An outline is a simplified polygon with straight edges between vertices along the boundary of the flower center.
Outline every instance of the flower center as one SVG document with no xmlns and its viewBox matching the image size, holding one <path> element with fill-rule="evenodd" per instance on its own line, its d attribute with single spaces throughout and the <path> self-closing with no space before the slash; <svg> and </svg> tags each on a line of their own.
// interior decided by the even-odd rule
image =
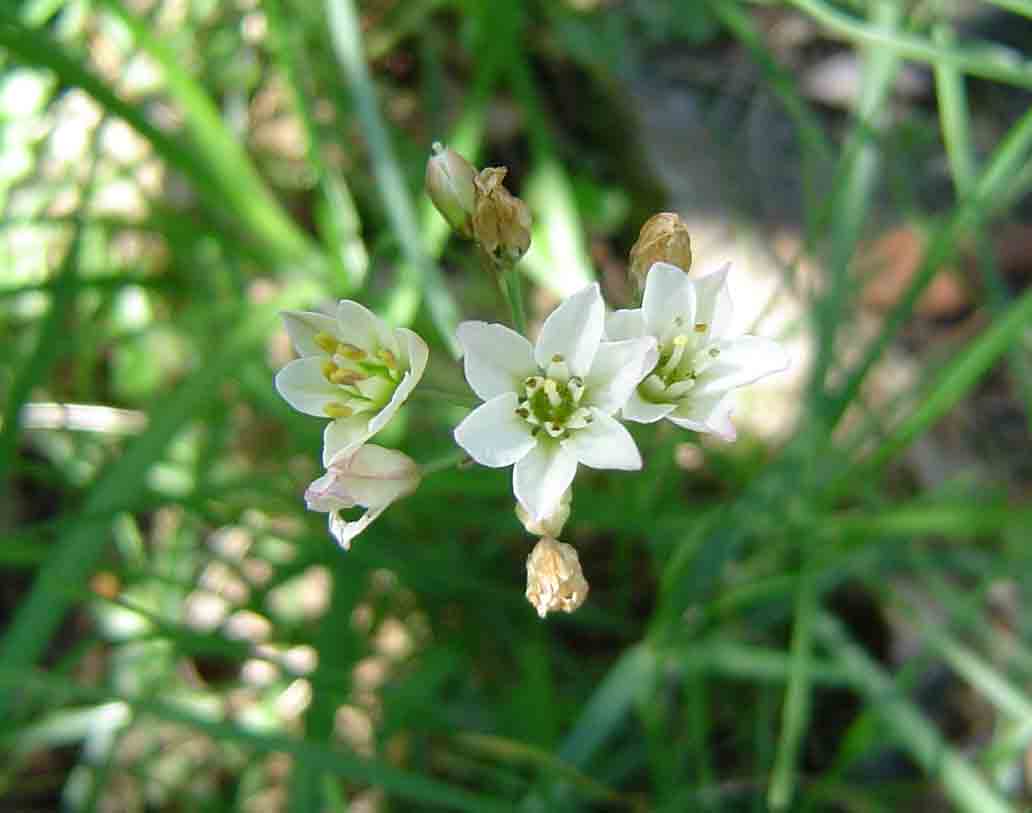
<svg viewBox="0 0 1032 813">
<path fill-rule="evenodd" d="M 559 373 L 553 376 L 531 376 L 524 380 L 522 397 L 515 412 L 532 427 L 532 434 L 536 435 L 543 430 L 549 437 L 563 439 L 569 435 L 569 431 L 585 427 L 594 420 L 590 410 L 580 405 L 584 392 L 584 383 L 580 377 L 565 377 L 562 370 L 553 370 L 558 364 L 565 368 L 561 358 L 549 366 L 549 372 Z"/>
<path fill-rule="evenodd" d="M 640 386 L 640 392 L 649 400 L 656 402 L 667 402 L 681 399 L 693 388 L 698 377 L 720 354 L 719 348 L 711 345 L 700 345 L 697 336 L 686 333 L 678 333 L 665 343 L 661 350 L 660 357 L 654 370 Z M 700 323 L 694 326 L 693 334 L 704 334 L 709 326 Z"/>
<path fill-rule="evenodd" d="M 326 404 L 322 409 L 329 418 L 346 418 L 364 412 L 377 410 L 389 402 L 402 376 L 399 362 L 391 351 L 383 348 L 370 352 L 351 344 L 339 341 L 336 337 L 326 333 L 319 333 L 314 338 L 314 343 L 328 355 L 322 366 L 322 374 L 325 380 L 336 387 L 340 393 L 339 399 Z"/>
</svg>

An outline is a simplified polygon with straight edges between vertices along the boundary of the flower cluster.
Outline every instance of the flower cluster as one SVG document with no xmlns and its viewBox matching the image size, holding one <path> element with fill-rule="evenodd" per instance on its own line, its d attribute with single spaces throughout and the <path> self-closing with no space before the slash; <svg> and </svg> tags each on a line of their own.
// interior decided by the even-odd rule
<svg viewBox="0 0 1032 813">
<path fill-rule="evenodd" d="M 527 560 L 527 598 L 543 618 L 550 611 L 572 612 L 584 602 L 589 589 L 575 548 L 558 540 L 571 513 L 574 480 L 579 467 L 631 471 L 643 468 L 642 456 L 624 422 L 648 424 L 666 420 L 679 427 L 733 441 L 734 390 L 789 366 L 784 350 L 771 339 L 732 333 L 728 265 L 698 277 L 687 273 L 693 257 L 687 228 L 677 215 L 663 212 L 647 221 L 631 254 L 630 269 L 643 291 L 640 308 L 608 312 L 598 284 L 591 284 L 564 300 L 544 321 L 535 342 L 504 325 L 479 321 L 463 321 L 457 331 L 466 381 L 481 402 L 454 429 L 454 440 L 476 463 L 493 468 L 511 467 L 517 515 L 529 533 L 541 537 Z M 367 443 L 389 421 L 420 381 L 428 360 L 428 345 L 410 329 L 391 328 L 357 302 L 341 301 L 334 316 L 309 312 L 283 313 L 286 328 L 299 355 L 276 375 L 277 390 L 298 411 L 327 419 L 322 460 L 327 472 L 309 485 L 304 499 L 311 510 L 328 512 L 330 533 L 344 548 L 394 501 L 415 491 L 424 473 L 406 454 Z M 510 273 L 530 244 L 530 210 L 504 187 L 505 168 L 475 169 L 454 151 L 435 145 L 426 172 L 426 188 L 433 202 L 457 234 L 475 241 L 492 265 Z M 360 518 L 347 521 L 341 512 L 364 507 Z M 514 322 L 522 323 L 522 313 L 513 300 Z"/>
</svg>

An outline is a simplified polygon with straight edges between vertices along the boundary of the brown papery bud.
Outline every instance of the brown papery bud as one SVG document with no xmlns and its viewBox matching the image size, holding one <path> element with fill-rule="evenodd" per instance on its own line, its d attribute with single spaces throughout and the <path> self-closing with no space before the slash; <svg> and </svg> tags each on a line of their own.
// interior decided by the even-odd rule
<svg viewBox="0 0 1032 813">
<path fill-rule="evenodd" d="M 655 262 L 665 262 L 678 267 L 687 273 L 690 268 L 692 260 L 691 244 L 688 227 L 677 213 L 663 212 L 650 217 L 641 228 L 638 239 L 632 248 L 630 254 L 630 272 L 640 289 L 644 288 L 647 273 Z"/>
<path fill-rule="evenodd" d="M 446 148 L 439 141 L 432 144 L 432 154 L 427 163 L 425 178 L 425 190 L 436 208 L 453 229 L 468 238 L 472 236 L 472 221 L 476 200 L 476 193 L 474 185 L 476 170 L 467 160 L 450 148 Z"/>
<path fill-rule="evenodd" d="M 539 540 L 527 560 L 527 582 L 526 597 L 543 619 L 550 611 L 560 610 L 570 614 L 584 603 L 590 588 L 583 575 L 576 550 L 570 545 L 546 537 Z"/>
<path fill-rule="evenodd" d="M 474 180 L 476 200 L 472 223 L 474 239 L 493 260 L 500 265 L 517 263 L 529 247 L 531 240 L 531 216 L 528 206 L 520 199 L 512 195 L 502 184 L 507 172 L 505 167 L 491 167 L 481 170 Z"/>
</svg>

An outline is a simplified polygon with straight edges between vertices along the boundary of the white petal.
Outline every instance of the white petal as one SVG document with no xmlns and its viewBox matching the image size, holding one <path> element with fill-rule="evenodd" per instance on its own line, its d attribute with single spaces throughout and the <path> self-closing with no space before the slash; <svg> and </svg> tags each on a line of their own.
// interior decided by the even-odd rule
<svg viewBox="0 0 1032 813">
<path fill-rule="evenodd" d="M 598 284 L 594 283 L 582 289 L 562 302 L 545 320 L 534 350 L 534 355 L 538 366 L 545 371 L 555 356 L 561 356 L 568 366 L 572 375 L 584 377 L 589 371 L 604 330 L 605 310 Z"/>
<path fill-rule="evenodd" d="M 463 350 L 465 375 L 470 386 L 481 399 L 487 401 L 505 392 L 516 392 L 523 380 L 537 372 L 530 343 L 522 336 L 502 325 L 476 321 L 468 321 L 458 325 L 457 338 Z"/>
<path fill-rule="evenodd" d="M 605 326 L 605 338 L 611 341 L 617 341 L 641 337 L 646 334 L 641 308 L 618 310 L 613 312 L 607 316 Z"/>
<path fill-rule="evenodd" d="M 560 506 L 563 495 L 570 486 L 576 473 L 577 463 L 576 457 L 557 443 L 541 441 L 514 465 L 513 485 L 515 497 L 534 520 L 543 521 L 552 516 Z"/>
<path fill-rule="evenodd" d="M 346 521 L 334 512 L 329 515 L 329 529 L 331 534 L 345 551 L 350 549 L 351 541 L 364 530 L 384 512 L 386 506 L 368 509 L 359 519 L 352 521 Z"/>
<path fill-rule="evenodd" d="M 592 409 L 593 421 L 584 428 L 571 432 L 570 437 L 562 442 L 562 446 L 573 454 L 579 462 L 592 468 L 605 469 L 638 470 L 642 468 L 642 459 L 635 443 L 627 429 L 615 419 L 597 409 Z"/>
<path fill-rule="evenodd" d="M 355 501 L 340 491 L 339 484 L 339 477 L 336 471 L 331 469 L 311 483 L 306 490 L 304 497 L 308 510 L 322 512 L 327 512 L 354 507 Z"/>
<path fill-rule="evenodd" d="M 406 328 L 395 328 L 393 332 L 395 341 L 399 350 L 399 361 L 403 367 L 408 367 L 414 378 L 413 388 L 424 374 L 428 362 L 429 354 L 429 348 L 425 341 L 415 332 Z"/>
<path fill-rule="evenodd" d="M 685 272 L 675 266 L 660 262 L 653 265 L 647 275 L 642 307 L 643 319 L 647 333 L 663 340 L 673 327 L 676 319 L 680 319 L 687 330 L 691 330 L 695 320 L 695 289 L 691 279 Z"/>
<path fill-rule="evenodd" d="M 388 349 L 396 354 L 400 351 L 391 330 L 382 320 L 362 305 L 350 300 L 341 300 L 337 307 L 337 335 L 344 341 L 367 351 L 380 347 Z"/>
<path fill-rule="evenodd" d="M 313 340 L 314 336 L 321 332 L 335 337 L 337 333 L 337 322 L 334 318 L 324 314 L 315 312 L 291 311 L 284 311 L 280 314 L 283 319 L 285 327 L 295 349 L 301 357 L 320 354 L 326 355 L 326 351 L 316 345 Z"/>
<path fill-rule="evenodd" d="M 775 341 L 765 338 L 753 336 L 742 336 L 735 339 L 717 342 L 714 347 L 719 350 L 719 355 L 700 375 L 691 393 L 695 396 L 721 394 L 735 388 L 747 385 L 771 374 L 785 370 L 789 364 L 789 359 L 783 348 Z"/>
<path fill-rule="evenodd" d="M 715 395 L 703 398 L 696 398 L 693 390 L 691 398 L 687 399 L 672 413 L 668 416 L 668 420 L 681 427 L 703 433 L 713 434 L 728 442 L 735 441 L 737 434 L 736 430 L 730 419 L 734 401 L 731 396 Z"/>
<path fill-rule="evenodd" d="M 525 456 L 537 444 L 531 433 L 531 426 L 514 413 L 518 403 L 516 393 L 509 392 L 500 395 L 478 407 L 465 418 L 454 431 L 455 440 L 477 463 L 494 468 L 511 465 Z"/>
<path fill-rule="evenodd" d="M 324 410 L 326 404 L 342 401 L 342 394 L 339 387 L 327 381 L 321 372 L 325 357 L 307 356 L 289 363 L 278 372 L 274 381 L 277 391 L 292 407 L 303 413 L 324 418 L 328 417 Z"/>
<path fill-rule="evenodd" d="M 328 511 L 360 505 L 364 507 L 374 507 L 388 504 L 413 492 L 419 485 L 421 474 L 418 465 L 404 453 L 371 444 L 365 444 L 346 457 L 339 457 L 324 475 L 310 485 L 304 496 L 310 510 Z"/>
<path fill-rule="evenodd" d="M 601 343 L 590 372 L 585 380 L 585 406 L 593 406 L 608 414 L 612 414 L 622 407 L 636 387 L 654 368 L 658 359 L 655 339 L 650 336 L 643 338 Z"/>
<path fill-rule="evenodd" d="M 368 414 L 361 414 L 348 418 L 342 418 L 331 421 L 326 427 L 324 431 L 323 465 L 328 468 L 354 453 L 373 434 L 369 429 L 369 421 Z"/>
<path fill-rule="evenodd" d="M 676 409 L 677 403 L 654 403 L 642 399 L 638 392 L 633 391 L 622 409 L 621 415 L 626 420 L 641 423 L 653 423 L 660 420 L 668 415 Z"/>
<path fill-rule="evenodd" d="M 705 334 L 708 339 L 720 339 L 731 325 L 733 310 L 727 280 L 731 266 L 730 261 L 718 269 L 694 280 L 696 292 L 696 306 L 695 323 L 707 325 Z"/>
</svg>

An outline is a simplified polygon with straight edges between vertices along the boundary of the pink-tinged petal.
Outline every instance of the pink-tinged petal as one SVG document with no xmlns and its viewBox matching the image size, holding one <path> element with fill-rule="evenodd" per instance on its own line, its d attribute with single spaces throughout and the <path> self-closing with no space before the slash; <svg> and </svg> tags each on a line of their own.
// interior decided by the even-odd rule
<svg viewBox="0 0 1032 813">
<path fill-rule="evenodd" d="M 720 353 L 700 374 L 691 395 L 698 397 L 722 394 L 732 389 L 747 385 L 767 376 L 785 370 L 789 365 L 789 359 L 781 345 L 770 339 L 753 336 L 742 336 L 735 339 L 718 342 L 712 347 Z"/>
<path fill-rule="evenodd" d="M 517 392 L 523 380 L 537 372 L 537 367 L 533 357 L 533 349 L 527 339 L 502 325 L 476 321 L 468 321 L 458 325 L 457 338 L 463 350 L 463 360 L 466 378 L 474 392 L 483 400 L 488 401 L 506 392 Z"/>
<path fill-rule="evenodd" d="M 349 300 L 341 300 L 337 307 L 337 334 L 341 340 L 367 351 L 382 347 L 397 355 L 399 351 L 392 331 L 381 319 L 359 303 Z"/>
<path fill-rule="evenodd" d="M 359 519 L 352 521 L 344 520 L 335 512 L 329 514 L 329 529 L 330 533 L 344 550 L 349 550 L 353 539 L 361 533 L 382 514 L 387 506 L 380 506 L 366 511 Z"/>
<path fill-rule="evenodd" d="M 585 393 L 583 405 L 596 407 L 606 414 L 613 414 L 623 406 L 637 386 L 654 368 L 658 360 L 658 352 L 654 338 L 650 336 L 643 338 L 601 343 L 590 372 L 585 380 Z"/>
<path fill-rule="evenodd" d="M 341 418 L 331 421 L 324 430 L 323 465 L 328 468 L 348 457 L 364 444 L 373 434 L 369 429 L 369 414 L 360 414 L 347 418 Z"/>
<path fill-rule="evenodd" d="M 691 331 L 694 325 L 696 305 L 694 284 L 687 274 L 675 266 L 660 262 L 654 264 L 648 272 L 642 306 L 642 312 L 646 332 L 658 338 L 661 342 L 679 332 Z"/>
<path fill-rule="evenodd" d="M 654 403 L 642 399 L 638 392 L 633 391 L 622 409 L 621 414 L 624 419 L 639 423 L 654 423 L 671 414 L 678 406 L 674 403 Z"/>
<path fill-rule="evenodd" d="M 706 329 L 703 333 L 704 340 L 713 340 L 722 338 L 731 325 L 733 314 L 732 303 L 727 282 L 731 264 L 727 263 L 715 271 L 694 279 L 696 294 L 696 306 L 695 323 L 706 325 Z"/>
<path fill-rule="evenodd" d="M 337 333 L 337 322 L 334 318 L 324 314 L 315 312 L 293 311 L 282 311 L 281 315 L 286 330 L 297 353 L 302 357 L 321 354 L 325 355 L 326 351 L 314 343 L 314 337 L 321 333 L 336 337 Z"/>
<path fill-rule="evenodd" d="M 605 310 L 598 284 L 594 283 L 582 289 L 562 302 L 545 320 L 534 350 L 534 356 L 539 367 L 545 371 L 557 356 L 567 363 L 571 375 L 585 377 L 590 369 L 604 330 Z"/>
<path fill-rule="evenodd" d="M 577 465 L 576 457 L 557 443 L 543 441 L 535 444 L 515 465 L 513 475 L 514 495 L 534 521 L 543 522 L 554 514 L 559 507 L 564 493 L 570 486 L 575 476 Z"/>
<path fill-rule="evenodd" d="M 588 426 L 571 432 L 570 437 L 562 442 L 562 446 L 574 455 L 578 462 L 586 466 L 597 469 L 638 470 L 642 468 L 642 459 L 634 440 L 626 428 L 615 419 L 597 409 L 592 409 L 593 420 Z"/>
<path fill-rule="evenodd" d="M 667 419 L 682 428 L 715 435 L 728 442 L 734 441 L 737 436 L 736 429 L 730 420 L 733 407 L 733 400 L 731 396 L 712 396 L 698 399 L 693 390 L 691 399 L 686 399 Z"/>
<path fill-rule="evenodd" d="M 481 405 L 467 416 L 454 431 L 455 440 L 477 463 L 494 468 L 509 466 L 521 459 L 537 444 L 531 433 L 531 426 L 514 413 L 519 403 L 514 392 L 502 394 Z"/>
<path fill-rule="evenodd" d="M 612 341 L 619 341 L 628 339 L 639 338 L 645 335 L 645 326 L 641 309 L 627 309 L 614 311 L 606 317 L 605 328 L 605 339 Z"/>
<path fill-rule="evenodd" d="M 303 413 L 327 419 L 325 408 L 328 404 L 342 401 L 342 394 L 339 387 L 327 381 L 322 372 L 322 366 L 326 359 L 318 356 L 306 356 L 289 363 L 278 372 L 274 381 L 275 387 L 282 397 L 295 409 Z"/>
<path fill-rule="evenodd" d="M 331 469 L 310 484 L 306 490 L 304 497 L 308 510 L 322 512 L 328 512 L 356 506 L 355 501 L 341 490 L 339 477 L 336 471 Z"/>
</svg>

